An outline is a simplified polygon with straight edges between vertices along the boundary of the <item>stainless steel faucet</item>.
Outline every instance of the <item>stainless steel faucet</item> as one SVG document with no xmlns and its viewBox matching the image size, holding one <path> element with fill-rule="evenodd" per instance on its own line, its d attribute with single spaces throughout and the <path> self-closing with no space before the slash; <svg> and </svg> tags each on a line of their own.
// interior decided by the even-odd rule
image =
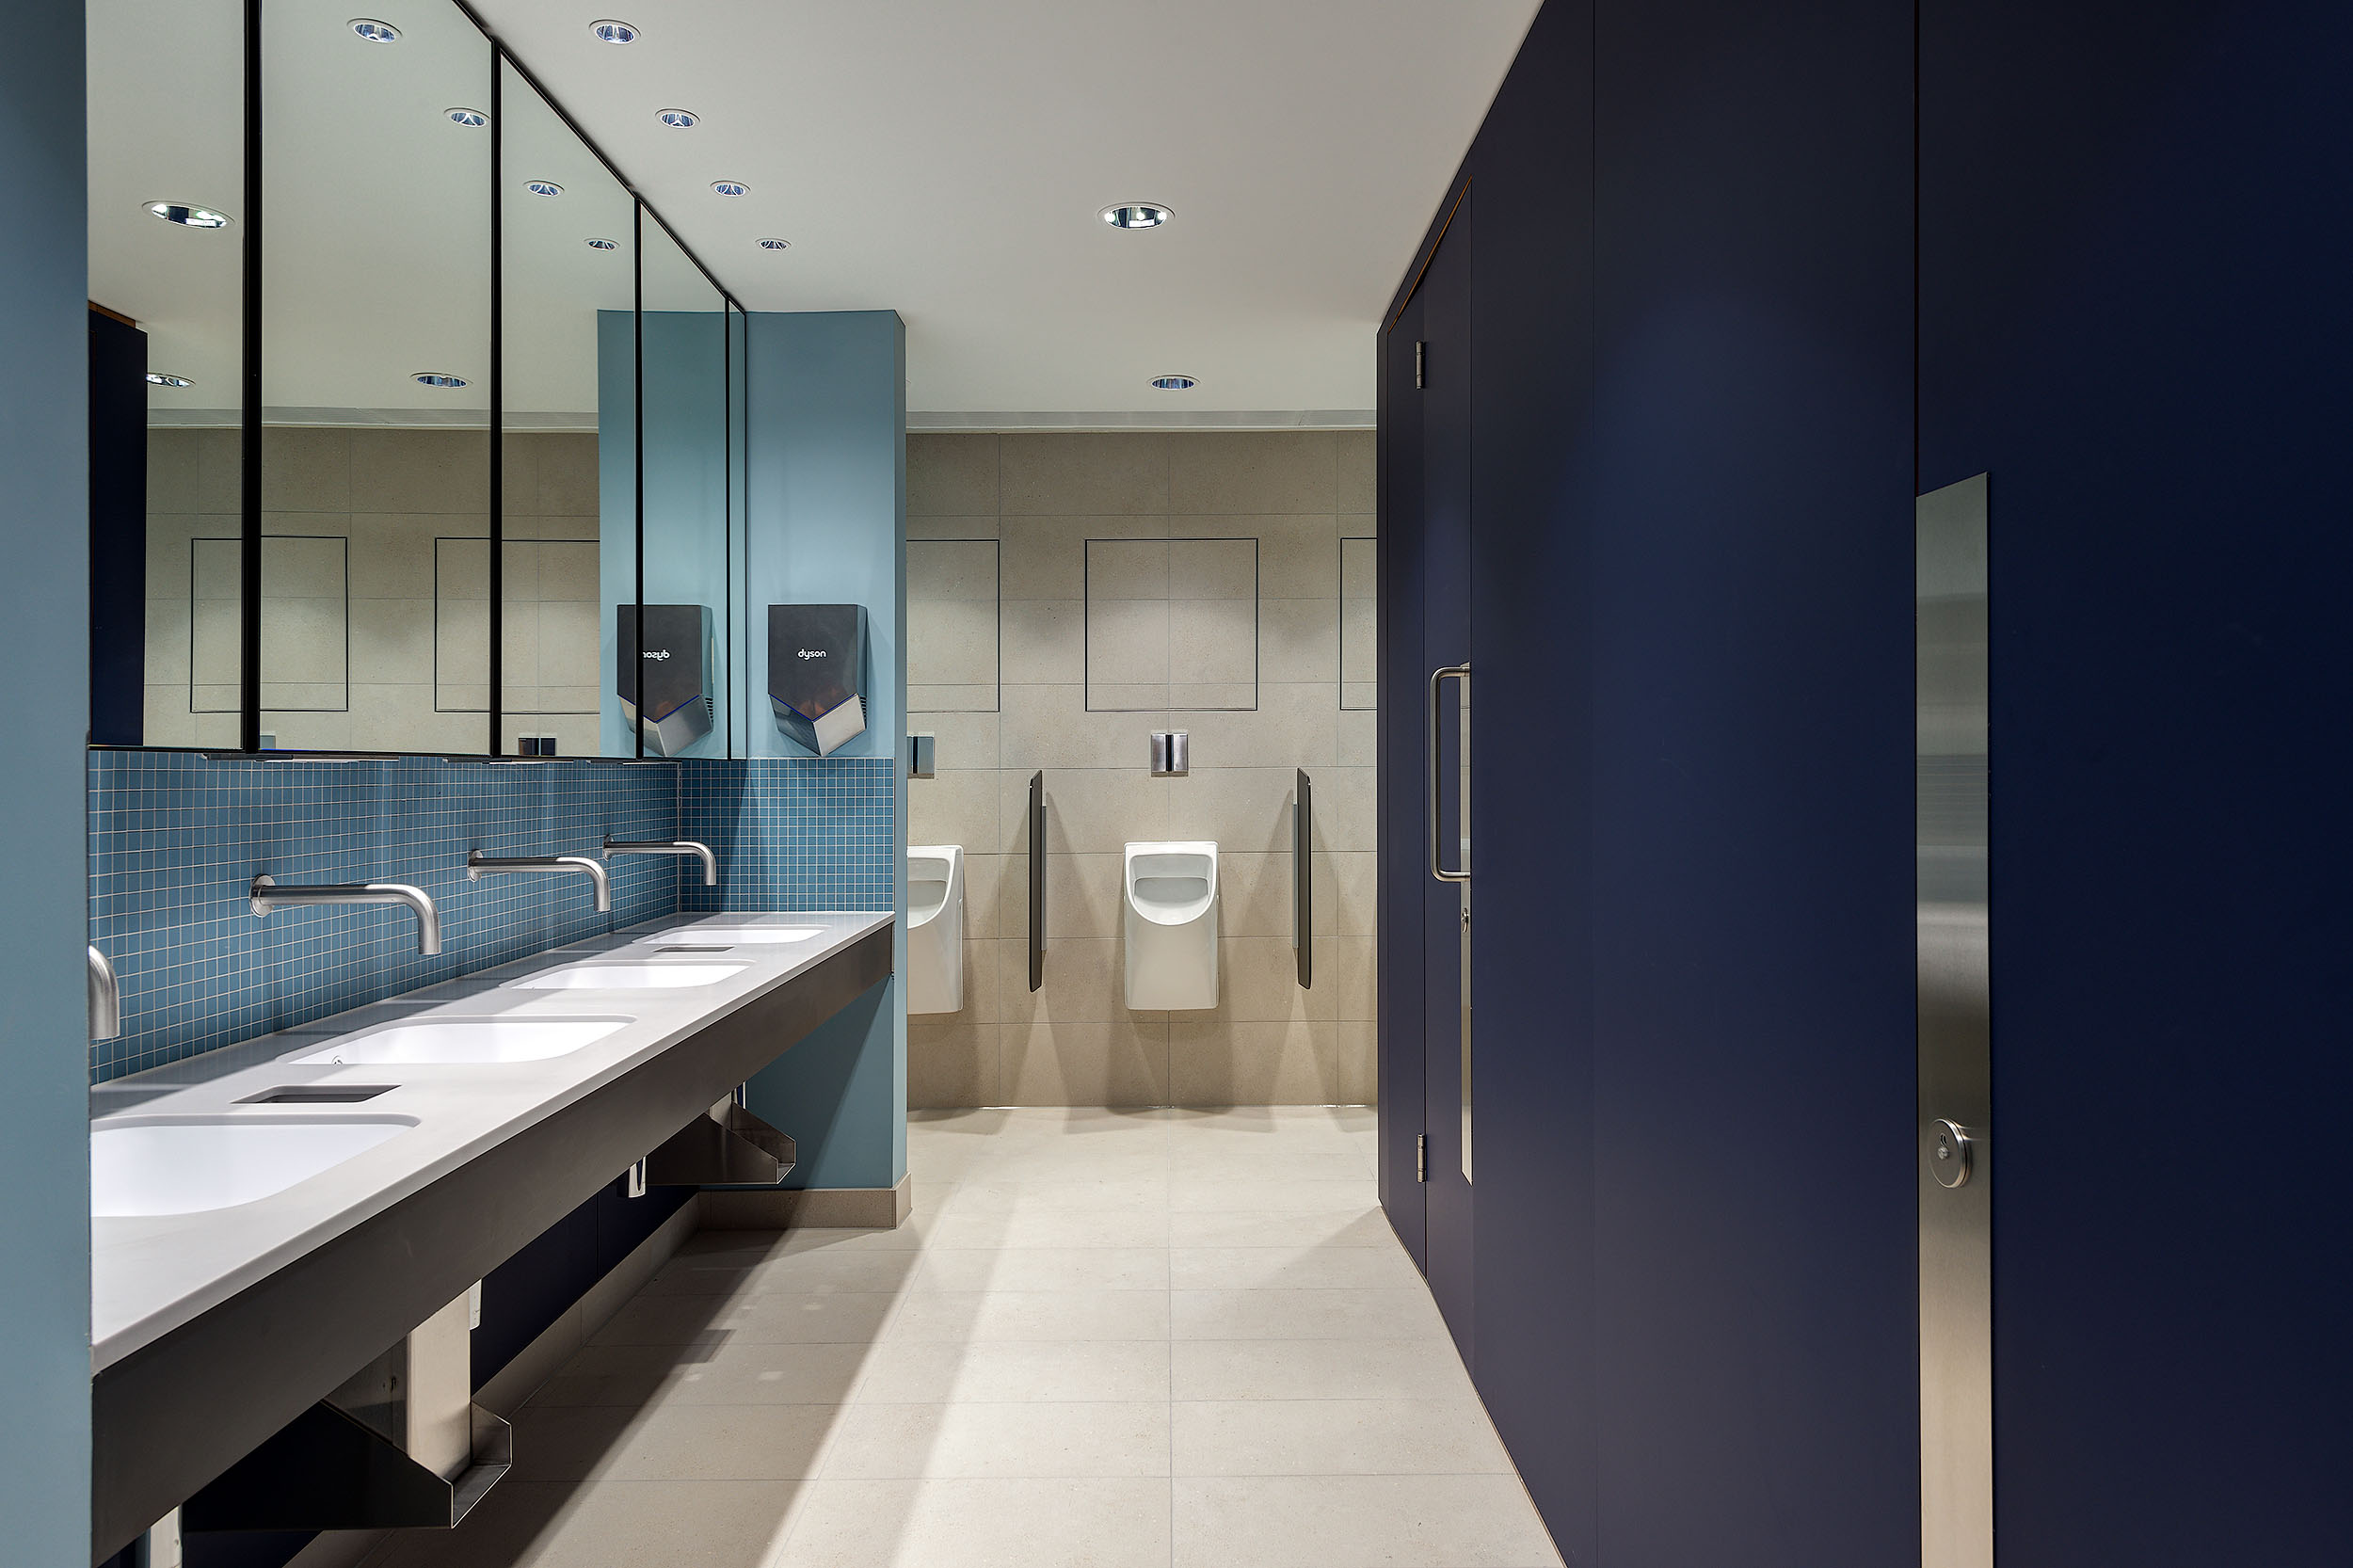
<svg viewBox="0 0 2353 1568">
<path fill-rule="evenodd" d="M 109 961 L 93 944 L 87 947 L 88 1031 L 90 1041 L 118 1039 L 121 1032 L 120 992 L 117 975 Z"/>
<path fill-rule="evenodd" d="M 472 881 L 488 872 L 578 872 L 589 876 L 594 886 L 595 908 L 600 912 L 609 912 L 612 906 L 609 878 L 604 868 L 597 859 L 584 856 L 518 857 L 491 857 L 475 849 L 469 854 L 467 877 Z"/>
<path fill-rule="evenodd" d="M 383 883 L 296 886 L 280 886 L 268 874 L 255 876 L 249 889 L 250 908 L 256 918 L 264 918 L 274 909 L 312 905 L 395 904 L 405 905 L 416 915 L 418 922 L 418 952 L 428 956 L 441 952 L 440 922 L 437 904 L 422 888 L 408 884 Z"/>
<path fill-rule="evenodd" d="M 715 854 L 709 845 L 700 841 L 682 840 L 619 840 L 607 836 L 601 852 L 607 860 L 617 854 L 663 855 L 697 857 L 701 863 L 703 886 L 710 887 L 717 886 L 718 876 Z"/>
</svg>

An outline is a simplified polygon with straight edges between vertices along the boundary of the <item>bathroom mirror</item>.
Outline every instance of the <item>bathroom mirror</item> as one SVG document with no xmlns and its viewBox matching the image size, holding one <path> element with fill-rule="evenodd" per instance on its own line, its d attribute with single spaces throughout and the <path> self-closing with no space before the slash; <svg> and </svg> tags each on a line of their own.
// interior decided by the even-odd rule
<svg viewBox="0 0 2353 1568">
<path fill-rule="evenodd" d="M 274 0 L 262 9 L 264 245 L 263 274 L 261 728 L 263 748 L 478 753 L 488 748 L 491 128 L 493 50 L 462 11 L 436 0 L 402 8 L 395 41 L 371 41 L 328 0 Z"/>
<path fill-rule="evenodd" d="M 729 536 L 733 472 L 729 390 L 734 325 L 726 297 L 650 212 L 639 211 L 642 312 L 637 327 L 636 385 L 617 385 L 610 369 L 603 377 L 607 395 L 629 390 L 636 404 L 636 440 L 627 453 L 606 452 L 605 472 L 617 479 L 603 506 L 605 637 L 615 679 L 608 682 L 603 737 L 607 753 L 670 758 L 729 756 L 730 693 L 726 650 L 733 645 Z"/>
<path fill-rule="evenodd" d="M 242 11 L 237 0 L 186 0 L 163 9 L 124 0 L 91 0 L 87 15 L 89 55 L 109 67 L 90 73 L 88 88 L 88 285 L 91 363 L 91 741 L 106 744 L 236 746 L 239 738 L 242 407 L 240 391 L 244 227 Z"/>
<path fill-rule="evenodd" d="M 606 747 L 600 717 L 610 685 L 604 675 L 604 579 L 623 600 L 634 602 L 634 507 L 625 466 L 633 441 L 635 200 L 510 62 L 502 61 L 502 183 L 503 341 L 501 732 L 504 753 L 529 755 L 634 755 L 633 746 Z M 616 463 L 621 482 L 604 483 Z"/>
</svg>

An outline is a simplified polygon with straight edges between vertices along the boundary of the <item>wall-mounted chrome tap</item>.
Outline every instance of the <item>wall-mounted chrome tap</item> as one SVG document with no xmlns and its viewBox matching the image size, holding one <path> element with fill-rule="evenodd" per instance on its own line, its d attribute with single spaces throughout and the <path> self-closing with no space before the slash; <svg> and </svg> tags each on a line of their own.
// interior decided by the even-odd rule
<svg viewBox="0 0 2353 1568">
<path fill-rule="evenodd" d="M 121 1033 L 120 993 L 117 975 L 109 961 L 93 944 L 87 947 L 88 1031 L 90 1041 L 117 1039 Z"/>
<path fill-rule="evenodd" d="M 695 840 L 620 840 L 609 837 L 603 841 L 602 854 L 607 860 L 617 854 L 661 855 L 697 857 L 701 863 L 703 886 L 715 887 L 719 881 L 715 854 L 708 844 Z"/>
<path fill-rule="evenodd" d="M 596 911 L 608 913 L 612 908 L 610 883 L 605 869 L 594 858 L 584 856 L 517 857 L 491 857 L 475 849 L 469 854 L 467 878 L 477 881 L 486 872 L 575 872 L 589 875 L 594 887 Z"/>
<path fill-rule="evenodd" d="M 413 885 L 391 883 L 296 886 L 280 886 L 268 874 L 255 876 L 249 889 L 250 909 L 256 918 L 264 918 L 275 909 L 313 905 L 394 904 L 405 905 L 415 914 L 418 923 L 418 952 L 428 956 L 441 952 L 440 923 L 437 905 L 428 894 Z"/>
</svg>

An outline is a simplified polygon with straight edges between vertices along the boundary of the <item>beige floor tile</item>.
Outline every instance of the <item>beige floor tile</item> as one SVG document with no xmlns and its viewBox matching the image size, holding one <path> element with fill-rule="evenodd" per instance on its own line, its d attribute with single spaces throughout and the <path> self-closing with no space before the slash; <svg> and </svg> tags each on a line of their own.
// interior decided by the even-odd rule
<svg viewBox="0 0 2353 1568">
<path fill-rule="evenodd" d="M 737 1262 L 743 1254 L 706 1254 L 675 1258 L 641 1291 L 642 1296 L 690 1295 L 742 1297 L 776 1293 L 817 1294 L 893 1292 L 909 1282 L 916 1269 L 912 1258 L 875 1253 L 829 1253 L 778 1254 L 744 1267 Z"/>
<path fill-rule="evenodd" d="M 711 1347 L 591 1345 L 531 1398 L 533 1406 L 584 1407 L 600 1405 L 633 1408 L 658 1403 L 698 1404 L 839 1403 L 856 1388 L 872 1348 L 863 1344 L 728 1343 Z"/>
<path fill-rule="evenodd" d="M 891 1339 L 967 1342 L 1166 1339 L 1171 1330 L 1170 1294 L 1163 1290 L 1063 1290 L 954 1292 L 920 1290 L 910 1293 L 888 1329 Z"/>
<path fill-rule="evenodd" d="M 1077 1477 L 1166 1476 L 1169 1472 L 1170 1420 L 1168 1404 L 1153 1401 L 1050 1403 L 866 1404 L 846 1411 L 827 1452 L 825 1474 L 831 1478 L 887 1479 L 981 1477 Z M 1204 1432 L 1218 1430 L 1216 1418 L 1206 1418 Z"/>
<path fill-rule="evenodd" d="M 1008 1342 L 965 1345 L 944 1342 L 893 1342 L 875 1351 L 855 1398 L 857 1403 L 907 1403 L 1043 1401 L 1137 1401 L 1167 1399 L 1171 1384 L 1171 1345 L 1165 1340 L 1106 1340 L 1076 1343 Z"/>
<path fill-rule="evenodd" d="M 392 1568 L 766 1568 L 808 1484 L 802 1482 L 606 1481 L 577 1485 L 508 1481 L 495 1488 L 456 1531 L 408 1531 L 370 1564 Z"/>
<path fill-rule="evenodd" d="M 1473 1397 L 1470 1382 L 1449 1342 L 1429 1340 L 1178 1340 L 1172 1345 L 1172 1389 L 1176 1400 L 1441 1400 Z"/>
<path fill-rule="evenodd" d="M 916 1280 L 917 1288 L 940 1290 L 1167 1289 L 1170 1283 L 1170 1253 L 1162 1248 L 928 1249 Z"/>
<path fill-rule="evenodd" d="M 1175 1474 L 1190 1476 L 1382 1475 L 1388 1474 L 1514 1474 L 1481 1405 L 1473 1398 L 1443 1400 L 1258 1400 L 1177 1402 L 1173 1406 L 1172 1462 Z"/>
<path fill-rule="evenodd" d="M 1244 1211 L 1175 1212 L 1170 1217 L 1170 1240 L 1176 1246 L 1286 1247 L 1306 1245 L 1327 1246 L 1388 1247 L 1398 1244 L 1385 1215 L 1377 1208 L 1357 1206 L 1335 1210 L 1283 1212 Z"/>
<path fill-rule="evenodd" d="M 1172 1248 L 1169 1270 L 1174 1287 L 1180 1289 L 1422 1289 L 1421 1277 L 1402 1249 L 1359 1246 Z"/>
<path fill-rule="evenodd" d="M 1166 1568 L 1169 1561 L 1169 1482 L 1163 1479 L 987 1480 L 921 1481 L 832 1480 L 815 1482 L 796 1508 L 794 1526 L 776 1568 Z"/>
<path fill-rule="evenodd" d="M 1332 1289 L 1175 1289 L 1171 1298 L 1173 1336 L 1179 1339 L 1289 1339 L 1395 1340 L 1419 1337 L 1446 1341 L 1447 1330 L 1426 1288 L 1418 1285 L 1408 1288 Z"/>
<path fill-rule="evenodd" d="M 1171 1217 L 1165 1212 L 1071 1210 L 1041 1210 L 1011 1213 L 1000 1212 L 948 1213 L 934 1226 L 932 1245 L 947 1248 L 1046 1247 L 1166 1247 Z"/>
<path fill-rule="evenodd" d="M 1561 1561 L 1515 1476 L 1428 1476 L 1201 1478 L 1178 1480 L 1173 1487 L 1173 1562 L 1176 1568 L 1359 1568 L 1375 1563 L 1402 1568 L 1546 1568 Z"/>
<path fill-rule="evenodd" d="M 1242 1178 L 1197 1178 L 1172 1185 L 1172 1209 L 1201 1211 L 1222 1209 L 1261 1211 L 1337 1209 L 1354 1203 L 1369 1208 L 1377 1205 L 1377 1194 L 1366 1179 L 1360 1176 L 1321 1179 L 1298 1179 L 1270 1183 Z"/>
<path fill-rule="evenodd" d="M 645 1409 L 527 1405 L 515 1421 L 518 1474 L 532 1480 L 752 1480 L 806 1479 L 817 1475 L 824 1446 L 842 1407 L 825 1404 L 696 1404 L 663 1402 Z"/>
</svg>

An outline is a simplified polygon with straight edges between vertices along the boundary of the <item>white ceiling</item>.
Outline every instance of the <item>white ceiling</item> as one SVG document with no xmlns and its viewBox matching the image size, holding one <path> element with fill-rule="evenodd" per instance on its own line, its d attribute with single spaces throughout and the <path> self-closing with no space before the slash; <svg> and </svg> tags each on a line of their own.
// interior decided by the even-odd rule
<svg viewBox="0 0 2353 1568">
<path fill-rule="evenodd" d="M 896 309 L 906 322 L 911 424 L 1359 420 L 1373 407 L 1373 328 L 1516 49 L 1539 0 L 484 0 L 485 17 L 748 309 L 787 311 Z M 471 421 L 487 409 L 488 132 L 451 125 L 445 108 L 488 105 L 488 50 L 445 0 L 365 0 L 404 32 L 396 46 L 361 44 L 346 25 L 361 0 L 272 0 L 264 46 L 270 185 L 264 401 L 293 420 Z M 163 417 L 228 418 L 236 402 L 239 227 L 206 234 L 156 222 L 140 205 L 158 197 L 199 201 L 242 217 L 237 0 L 90 0 L 91 296 L 149 329 L 151 365 L 196 377 L 196 389 L 152 392 Z M 509 410 L 593 419 L 596 309 L 627 305 L 628 253 L 587 250 L 584 233 L 626 234 L 628 201 L 520 85 L 507 88 Z M 696 309 L 691 273 L 648 254 L 648 306 Z M 1102 206 L 1140 199 L 1176 209 L 1165 229 L 1123 233 L 1098 220 Z M 616 13 L 643 30 L 628 48 L 596 42 L 588 23 Z M 417 387 L 418 370 L 450 370 L 474 383 L 456 392 Z M 527 177 L 556 178 L 567 194 L 545 205 L 517 189 Z M 1199 376 L 1191 392 L 1156 392 L 1145 382 L 1165 371 Z M 663 128 L 654 112 L 676 105 L 702 117 L 691 131 Z M 741 200 L 710 192 L 722 176 L 752 187 Z"/>
<path fill-rule="evenodd" d="M 484 16 L 751 310 L 896 309 L 906 321 L 910 410 L 918 414 L 1369 410 L 1374 404 L 1373 328 L 1538 8 L 1535 0 L 483 0 Z M 1122 233 L 1099 222 L 1099 208 L 1131 199 L 1169 204 L 1176 220 L 1159 231 Z M 616 48 L 592 40 L 587 24 L 609 14 L 639 25 L 639 42 Z M 1173 370 L 1200 377 L 1190 393 L 1154 392 L 1147 378 Z M 657 124 L 655 111 L 676 105 L 703 117 L 682 133 Z M 746 182 L 752 194 L 728 201 L 708 190 L 718 177 Z M 760 235 L 788 237 L 789 251 L 759 251 Z"/>
</svg>

